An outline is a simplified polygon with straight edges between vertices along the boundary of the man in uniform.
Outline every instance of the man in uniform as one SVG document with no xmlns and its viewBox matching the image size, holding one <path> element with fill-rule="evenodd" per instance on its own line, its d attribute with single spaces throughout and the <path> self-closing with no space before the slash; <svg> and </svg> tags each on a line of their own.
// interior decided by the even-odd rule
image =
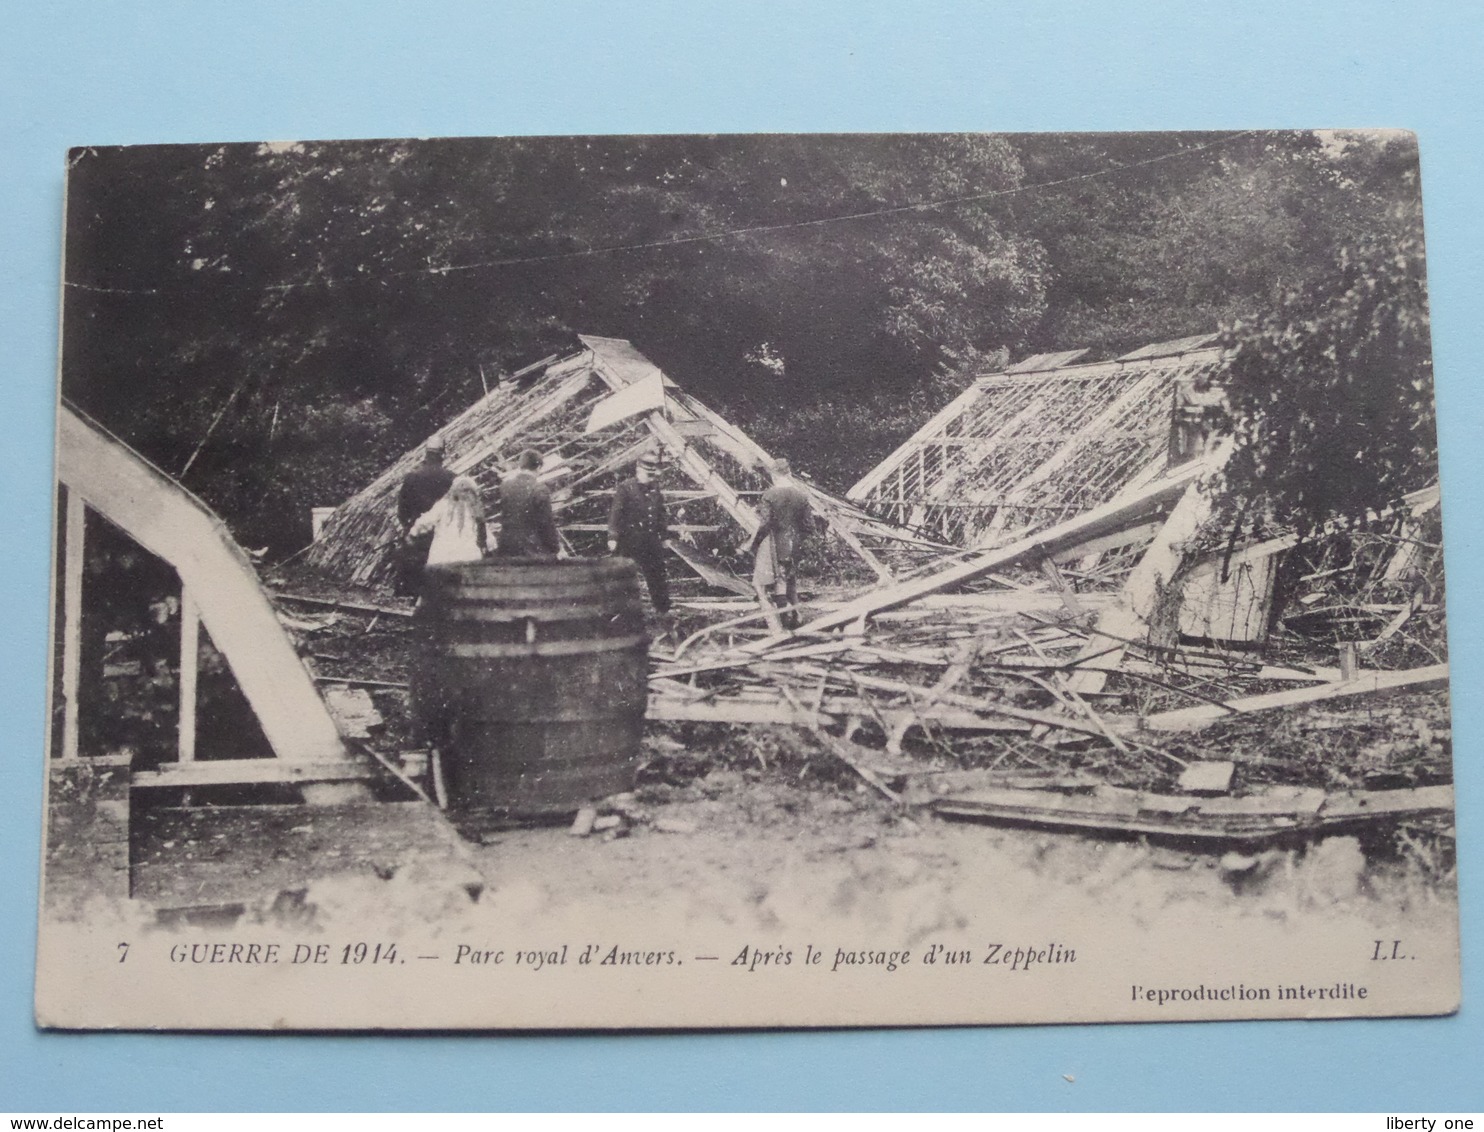
<svg viewBox="0 0 1484 1132">
<path fill-rule="evenodd" d="M 668 623 L 670 602 L 664 562 L 665 544 L 669 536 L 668 524 L 663 494 L 656 481 L 661 465 L 660 454 L 652 449 L 645 452 L 636 463 L 634 476 L 618 484 L 610 511 L 608 545 L 610 552 L 632 559 L 643 574 L 653 606 Z"/>
<path fill-rule="evenodd" d="M 559 556 L 561 549 L 549 490 L 539 481 L 538 473 L 542 463 L 541 455 L 533 449 L 525 449 L 518 457 L 516 470 L 502 481 L 500 488 L 501 531 L 498 543 L 498 554 L 503 557 L 533 558 Z"/>
<path fill-rule="evenodd" d="M 785 459 L 777 459 L 772 468 L 772 486 L 762 495 L 758 510 L 760 527 L 744 547 L 745 551 L 756 555 L 753 582 L 769 625 L 776 631 L 797 628 L 800 622 L 797 606 L 797 562 L 800 546 L 809 529 L 812 513 L 807 495 L 792 477 L 790 463 Z M 781 620 L 774 605 L 783 605 L 786 610 Z"/>
<path fill-rule="evenodd" d="M 409 538 L 407 533 L 416 521 L 446 495 L 455 477 L 444 465 L 445 445 L 441 438 L 435 436 L 426 445 L 422 463 L 404 478 L 398 497 L 398 516 L 403 535 L 396 590 L 398 596 L 421 596 L 424 569 L 433 535 L 429 533 L 414 540 Z"/>
</svg>

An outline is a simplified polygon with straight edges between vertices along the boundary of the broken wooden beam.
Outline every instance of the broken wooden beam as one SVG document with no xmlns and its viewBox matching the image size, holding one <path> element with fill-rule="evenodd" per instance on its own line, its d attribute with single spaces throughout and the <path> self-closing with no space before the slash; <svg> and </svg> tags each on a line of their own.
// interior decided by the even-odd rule
<svg viewBox="0 0 1484 1132">
<path fill-rule="evenodd" d="M 1303 683 L 1331 683 L 1341 679 L 1338 667 L 1318 666 L 1311 668 L 1298 668 L 1288 665 L 1255 665 L 1225 664 L 1217 660 L 1208 660 L 1177 654 L 1161 663 L 1129 658 L 1124 659 L 1118 670 L 1124 674 L 1175 675 L 1190 677 L 1213 678 L 1228 674 L 1235 676 L 1246 676 L 1263 681 L 1283 681 Z"/>
<path fill-rule="evenodd" d="M 897 793 L 889 788 L 873 770 L 863 764 L 853 753 L 854 744 L 848 740 L 838 740 L 824 732 L 818 721 L 818 711 L 809 712 L 802 707 L 796 697 L 786 688 L 780 688 L 781 693 L 803 722 L 803 726 L 810 730 L 820 744 L 848 767 L 870 786 L 893 804 L 900 804 L 901 798 Z"/>
<path fill-rule="evenodd" d="M 373 688 L 380 688 L 394 690 L 404 690 L 410 687 L 410 683 L 366 678 L 359 678 L 319 674 L 314 674 L 315 683 L 330 684 L 340 684 L 352 687 Z"/>
<path fill-rule="evenodd" d="M 130 785 L 135 788 L 191 787 L 279 783 L 292 784 L 357 781 L 376 778 L 380 772 L 361 762 L 343 759 L 308 762 L 293 762 L 279 758 L 198 760 L 185 763 L 164 763 L 154 770 L 133 772 Z"/>
<path fill-rule="evenodd" d="M 1143 719 L 1143 726 L 1151 730 L 1176 732 L 1198 730 L 1214 723 L 1251 713 L 1305 705 L 1337 698 L 1406 689 L 1415 690 L 1447 686 L 1449 666 L 1445 663 L 1421 668 L 1397 671 L 1364 671 L 1353 681 L 1342 681 L 1231 700 L 1221 706 L 1209 705 L 1154 714 Z M 1118 721 L 1123 728 L 1131 727 L 1131 721 Z"/>
<path fill-rule="evenodd" d="M 1070 547 L 1050 556 L 1050 560 L 1059 565 L 1152 539 L 1158 532 L 1162 524 L 1158 521 L 1135 526 Z"/>
<path fill-rule="evenodd" d="M 933 801 L 930 808 L 940 816 L 1047 830 L 1082 832 L 1105 836 L 1144 836 L 1214 846 L 1236 845 L 1249 846 L 1355 830 L 1380 821 L 1452 815 L 1455 795 L 1450 785 L 1387 791 L 1346 792 L 1329 795 L 1315 788 L 1278 788 L 1242 798 L 1208 798 L 1154 795 L 1113 787 L 1101 787 L 1093 794 L 1071 796 L 1045 790 L 992 789 Z"/>
<path fill-rule="evenodd" d="M 731 573 L 706 560 L 699 554 L 685 548 L 673 539 L 666 547 L 709 585 L 743 596 L 752 596 L 754 592 L 750 584 Z"/>
<path fill-rule="evenodd" d="M 1100 724 L 1077 718 L 1033 709 L 1027 709 L 985 698 L 977 698 L 949 692 L 940 692 L 937 697 L 941 704 L 974 712 L 1001 715 L 1030 724 L 1036 724 L 1055 729 L 1073 730 L 1106 739 L 1106 733 Z M 900 681 L 859 673 L 849 673 L 849 679 L 861 687 L 914 697 L 925 695 L 929 690 Z"/>
<path fill-rule="evenodd" d="M 949 568 L 893 586 L 874 590 L 805 624 L 800 632 L 819 632 L 840 627 L 975 579 L 1024 561 L 1049 557 L 1105 535 L 1147 524 L 1151 518 L 1168 510 L 1209 467 L 1204 461 L 1194 461 L 1130 496 L 1101 506 L 1021 540 L 982 553 Z M 750 650 L 764 650 L 788 638 L 777 635 L 744 647 Z"/>
<path fill-rule="evenodd" d="M 1102 692 L 1109 671 L 1119 668 L 1125 654 L 1123 647 L 1108 650 L 1109 641 L 1125 645 L 1149 639 L 1150 621 L 1171 579 L 1175 578 L 1185 556 L 1185 546 L 1208 520 L 1213 504 L 1212 494 L 1202 489 L 1199 475 L 1190 478 L 1187 487 L 1174 502 L 1167 518 L 1127 578 L 1116 602 L 1098 615 L 1081 657 L 1085 662 L 1071 684 L 1080 693 Z M 1201 473 L 1222 468 L 1231 455 L 1232 443 L 1221 442 L 1204 460 L 1185 467 L 1201 469 Z"/>
<path fill-rule="evenodd" d="M 658 721 L 716 723 L 739 725 L 808 725 L 811 713 L 800 714 L 784 700 L 703 695 L 688 699 L 673 695 L 656 695 L 649 698 L 646 719 Z M 915 723 L 925 723 L 947 730 L 979 732 L 1025 732 L 1031 725 L 1002 718 L 988 718 L 977 713 L 939 704 L 927 712 L 895 708 L 885 705 L 867 705 L 857 697 L 825 696 L 812 714 L 813 718 L 824 717 L 845 720 L 853 716 L 877 716 L 888 728 Z"/>
<path fill-rule="evenodd" d="M 270 591 L 272 597 L 293 602 L 368 614 L 387 615 L 410 618 L 414 615 L 411 607 L 405 608 L 320 598 L 277 591 Z"/>
<path fill-rule="evenodd" d="M 1041 570 L 1050 582 L 1068 612 L 1074 619 L 1082 620 L 1088 612 L 1079 601 L 1076 592 L 1067 582 L 1051 557 L 1047 557 L 1041 560 Z"/>
</svg>

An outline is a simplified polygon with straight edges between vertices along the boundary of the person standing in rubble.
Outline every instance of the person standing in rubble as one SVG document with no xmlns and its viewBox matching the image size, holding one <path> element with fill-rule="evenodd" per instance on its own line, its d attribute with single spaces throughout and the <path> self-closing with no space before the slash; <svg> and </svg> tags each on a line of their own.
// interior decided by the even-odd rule
<svg viewBox="0 0 1484 1132">
<path fill-rule="evenodd" d="M 414 537 L 410 533 L 414 524 L 447 494 L 454 481 L 454 474 L 444 466 L 445 446 L 443 439 L 435 436 L 425 446 L 422 463 L 405 477 L 399 490 L 397 512 L 403 535 L 398 564 L 396 590 L 397 596 L 421 596 L 423 573 L 434 536 L 431 532 Z"/>
<path fill-rule="evenodd" d="M 535 449 L 527 449 L 518 454 L 516 470 L 503 480 L 500 487 L 501 530 L 498 542 L 498 553 L 501 557 L 530 558 L 560 556 L 561 548 L 550 493 L 537 477 L 543 460 Z"/>
<path fill-rule="evenodd" d="M 414 624 L 421 638 L 419 663 L 414 665 L 410 685 L 415 742 L 429 747 L 434 766 L 440 750 L 448 745 L 453 716 L 449 689 L 438 679 L 436 666 L 429 662 L 432 636 L 425 596 L 425 568 L 479 561 L 488 547 L 484 510 L 478 485 L 471 477 L 455 476 L 446 493 L 413 522 L 408 531 L 408 546 L 427 545 L 426 557 L 418 568 L 417 604 L 414 608 Z"/>
<path fill-rule="evenodd" d="M 797 628 L 800 622 L 798 610 L 797 565 L 801 545 L 810 527 L 812 512 L 807 495 L 793 478 L 788 460 L 780 458 L 772 466 L 772 484 L 762 496 L 758 508 L 759 526 L 752 538 L 744 545 L 744 551 L 755 555 L 753 583 L 765 616 L 774 631 Z M 775 606 L 783 606 L 782 618 Z"/>
<path fill-rule="evenodd" d="M 661 467 L 661 456 L 651 448 L 638 458 L 633 477 L 617 484 L 609 516 L 607 545 L 610 552 L 632 559 L 644 576 L 652 604 L 669 626 L 671 604 L 664 561 L 665 545 L 670 536 L 663 494 L 656 481 Z"/>
<path fill-rule="evenodd" d="M 488 547 L 483 506 L 477 483 L 469 477 L 456 476 L 446 494 L 413 523 L 408 533 L 410 540 L 429 539 L 429 549 L 425 566 L 447 565 L 480 560 Z"/>
</svg>

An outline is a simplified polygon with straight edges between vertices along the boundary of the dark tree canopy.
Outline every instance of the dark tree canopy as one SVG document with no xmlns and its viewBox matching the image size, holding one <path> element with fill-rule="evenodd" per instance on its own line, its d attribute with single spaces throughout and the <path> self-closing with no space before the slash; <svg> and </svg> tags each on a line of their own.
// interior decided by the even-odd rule
<svg viewBox="0 0 1484 1132">
<path fill-rule="evenodd" d="M 466 139 L 84 149 L 73 153 L 69 178 L 63 392 L 170 472 L 180 474 L 249 540 L 288 548 L 307 535 L 307 508 L 341 500 L 511 370 L 574 343 L 578 331 L 628 338 L 674 377 L 837 490 L 849 485 L 960 387 L 969 368 L 1004 355 L 1091 345 L 1106 354 L 1272 311 L 1284 286 L 1319 294 L 1319 272 L 1357 232 L 1379 231 L 1387 211 L 1417 198 L 1411 140 L 1302 134 L 740 136 Z"/>
<path fill-rule="evenodd" d="M 1229 500 L 1306 533 L 1334 520 L 1356 522 L 1437 479 L 1437 447 L 1424 252 L 1419 211 L 1399 207 L 1386 227 L 1340 251 L 1328 276 L 1316 287 L 1290 290 L 1271 311 L 1255 319 L 1233 321 L 1222 336 L 1233 352 L 1226 388 L 1237 445 L 1226 474 Z"/>
</svg>

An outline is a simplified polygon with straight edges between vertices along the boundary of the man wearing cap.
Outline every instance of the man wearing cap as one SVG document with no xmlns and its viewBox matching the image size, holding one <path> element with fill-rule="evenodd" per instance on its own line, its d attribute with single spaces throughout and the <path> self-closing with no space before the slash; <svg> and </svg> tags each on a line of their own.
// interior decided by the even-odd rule
<svg viewBox="0 0 1484 1132">
<path fill-rule="evenodd" d="M 663 493 L 655 481 L 661 466 L 660 454 L 652 449 L 641 455 L 635 467 L 635 475 L 617 484 L 609 518 L 608 547 L 610 551 L 633 560 L 644 576 L 653 606 L 661 615 L 669 616 L 670 602 L 664 560 L 664 549 L 669 533 Z"/>
<path fill-rule="evenodd" d="M 807 495 L 792 477 L 789 462 L 785 459 L 777 459 L 772 468 L 772 485 L 762 496 L 758 507 L 759 527 L 743 549 L 756 555 L 753 583 L 769 625 L 776 631 L 785 628 L 797 628 L 799 621 L 797 606 L 797 562 L 800 546 L 809 529 L 812 513 Z M 780 620 L 774 603 L 784 605 L 787 611 Z"/>
<path fill-rule="evenodd" d="M 405 477 L 399 491 L 397 511 L 403 534 L 403 542 L 398 569 L 396 591 L 399 596 L 421 596 L 423 573 L 433 536 L 431 532 L 413 540 L 407 534 L 415 522 L 446 495 L 455 478 L 453 473 L 444 466 L 445 444 L 442 438 L 434 436 L 426 445 L 422 463 Z"/>
<path fill-rule="evenodd" d="M 533 558 L 559 556 L 561 549 L 550 493 L 537 476 L 543 460 L 535 449 L 525 449 L 518 457 L 516 470 L 502 481 L 500 488 L 501 530 L 498 542 L 498 554 L 503 557 Z"/>
</svg>

